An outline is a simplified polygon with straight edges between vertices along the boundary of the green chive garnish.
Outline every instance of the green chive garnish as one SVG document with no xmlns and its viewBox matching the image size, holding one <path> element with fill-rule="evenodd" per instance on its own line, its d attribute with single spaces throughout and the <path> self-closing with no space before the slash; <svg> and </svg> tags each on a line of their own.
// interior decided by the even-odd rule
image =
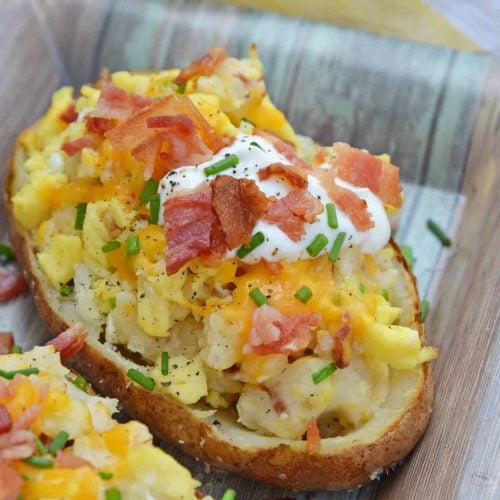
<svg viewBox="0 0 500 500">
<path fill-rule="evenodd" d="M 169 369 L 169 356 L 168 352 L 162 352 L 161 357 L 161 371 L 162 375 L 168 375 Z"/>
<path fill-rule="evenodd" d="M 74 385 L 84 392 L 87 392 L 88 388 L 88 384 L 85 378 L 81 376 L 77 376 L 73 383 L 74 383 Z"/>
<path fill-rule="evenodd" d="M 239 158 L 237 155 L 231 154 L 213 164 L 208 166 L 204 168 L 204 172 L 206 176 L 214 175 L 232 167 L 239 163 Z"/>
<path fill-rule="evenodd" d="M 149 201 L 150 216 L 150 220 L 151 224 L 158 224 L 160 211 L 160 196 L 157 194 L 151 197 Z"/>
<path fill-rule="evenodd" d="M 314 384 L 318 384 L 327 378 L 334 373 L 337 369 L 337 368 L 336 364 L 332 362 L 312 374 L 312 377 Z"/>
<path fill-rule="evenodd" d="M 25 458 L 23 461 L 28 464 L 39 468 L 50 468 L 52 467 L 54 463 L 52 459 L 46 457 L 30 456 L 32 457 Z"/>
<path fill-rule="evenodd" d="M 109 304 L 111 309 L 115 309 L 116 307 L 116 297 L 113 297 L 109 299 Z"/>
<path fill-rule="evenodd" d="M 138 236 L 134 235 L 127 237 L 127 241 L 126 254 L 130 256 L 138 254 L 140 250 L 140 241 Z"/>
<path fill-rule="evenodd" d="M 256 305 L 259 307 L 264 304 L 268 304 L 268 300 L 266 296 L 261 292 L 259 288 L 253 288 L 249 293 L 249 295 Z"/>
<path fill-rule="evenodd" d="M 78 230 L 82 230 L 83 228 L 86 213 L 87 205 L 86 203 L 79 203 L 77 206 L 77 212 L 76 217 L 75 224 L 74 228 Z"/>
<path fill-rule="evenodd" d="M 430 231 L 439 239 L 442 244 L 442 245 L 447 247 L 451 246 L 451 240 L 439 226 L 433 220 L 429 219 L 427 222 L 427 226 Z"/>
<path fill-rule="evenodd" d="M 265 237 L 263 233 L 259 231 L 252 236 L 250 243 L 248 247 L 244 245 L 241 246 L 236 253 L 237 257 L 241 259 L 245 257 L 265 241 Z"/>
<path fill-rule="evenodd" d="M 37 435 L 36 437 L 35 435 L 34 440 L 37 451 L 40 455 L 44 455 L 47 454 L 47 449 L 43 444 Z"/>
<path fill-rule="evenodd" d="M 140 196 L 139 195 L 139 200 L 143 203 L 147 203 L 150 199 L 151 197 L 157 193 L 158 189 L 159 181 L 157 181 L 153 179 L 149 179 L 146 183 Z"/>
<path fill-rule="evenodd" d="M 236 494 L 235 490 L 230 488 L 226 490 L 221 499 L 222 500 L 235 500 L 236 496 Z"/>
<path fill-rule="evenodd" d="M 411 248 L 409 245 L 403 244 L 400 247 L 401 252 L 407 264 L 410 269 L 413 269 L 414 263 L 413 253 Z"/>
<path fill-rule="evenodd" d="M 74 286 L 70 285 L 62 285 L 60 288 L 60 295 L 64 297 L 67 297 L 72 294 L 74 290 Z"/>
<path fill-rule="evenodd" d="M 366 290 L 366 288 L 364 284 L 362 283 L 359 284 L 359 289 L 362 295 L 363 294 L 364 294 Z"/>
<path fill-rule="evenodd" d="M 339 232 L 335 240 L 331 250 L 329 254 L 329 260 L 333 262 L 337 260 L 339 254 L 343 244 L 346 237 L 346 232 Z"/>
<path fill-rule="evenodd" d="M 390 301 L 390 294 L 388 289 L 383 289 L 382 291 L 382 295 L 386 301 Z"/>
<path fill-rule="evenodd" d="M 184 82 L 184 83 L 178 85 L 177 88 L 177 93 L 182 95 L 183 94 L 184 94 L 186 89 L 187 83 L 188 82 Z"/>
<path fill-rule="evenodd" d="M 252 146 L 256 147 L 262 151 L 265 152 L 265 151 L 257 142 L 253 141 L 250 144 L 250 146 Z"/>
<path fill-rule="evenodd" d="M 64 448 L 69 438 L 69 437 L 68 433 L 64 431 L 60 431 L 56 436 L 51 443 L 48 448 L 48 451 L 51 455 L 56 456 L 57 452 L 58 451 Z"/>
<path fill-rule="evenodd" d="M 153 379 L 148 377 L 139 371 L 135 369 L 129 369 L 127 373 L 128 377 L 135 382 L 141 386 L 151 392 L 155 387 L 156 383 Z"/>
<path fill-rule="evenodd" d="M 11 259 L 13 256 L 13 252 L 10 246 L 4 243 L 1 243 L 0 241 L 0 255 L 5 258 L 7 259 Z"/>
<path fill-rule="evenodd" d="M 114 240 L 102 246 L 102 250 L 104 253 L 108 253 L 112 251 L 121 247 L 121 243 L 118 241 Z"/>
<path fill-rule="evenodd" d="M 99 471 L 98 473 L 100 477 L 104 480 L 109 480 L 113 478 L 113 473 L 104 471 Z"/>
<path fill-rule="evenodd" d="M 302 286 L 294 295 L 294 297 L 298 299 L 300 301 L 305 304 L 312 296 L 312 292 L 310 288 L 306 286 Z"/>
<path fill-rule="evenodd" d="M 429 309 L 429 303 L 426 299 L 421 302 L 421 322 L 425 322 L 428 315 Z"/>
<path fill-rule="evenodd" d="M 39 373 L 39 369 L 35 367 L 31 368 L 30 368 L 14 370 L 8 371 L 0 370 L 0 377 L 10 380 L 14 378 L 16 374 L 19 374 L 28 376 L 33 374 L 37 374 Z"/>
<path fill-rule="evenodd" d="M 18 345 L 13 345 L 10 352 L 13 354 L 21 354 L 23 351 L 22 347 Z"/>
<path fill-rule="evenodd" d="M 319 233 L 309 245 L 306 249 L 309 255 L 313 257 L 316 257 L 324 248 L 328 243 L 328 239 L 323 233 Z"/>
<path fill-rule="evenodd" d="M 327 203 L 326 205 L 326 209 L 328 224 L 332 229 L 337 229 L 338 227 L 338 223 L 335 204 L 331 203 Z"/>
<path fill-rule="evenodd" d="M 243 121 L 247 123 L 248 123 L 254 127 L 256 127 L 256 124 L 248 118 L 246 117 L 242 117 L 240 121 L 240 122 Z"/>
<path fill-rule="evenodd" d="M 119 490 L 115 488 L 110 488 L 105 491 L 105 499 L 108 500 L 121 500 L 121 494 Z"/>
</svg>

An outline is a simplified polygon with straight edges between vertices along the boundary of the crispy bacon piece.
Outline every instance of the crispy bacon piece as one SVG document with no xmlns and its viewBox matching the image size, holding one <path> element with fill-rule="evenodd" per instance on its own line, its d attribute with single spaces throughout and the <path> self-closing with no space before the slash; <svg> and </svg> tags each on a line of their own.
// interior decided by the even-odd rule
<svg viewBox="0 0 500 500">
<path fill-rule="evenodd" d="M 228 55 L 224 47 L 220 46 L 213 46 L 208 52 L 208 53 L 201 58 L 192 62 L 189 66 L 181 70 L 178 76 L 172 81 L 177 85 L 182 85 L 193 78 L 201 76 L 208 76 L 214 73 L 215 69 L 222 61 L 228 57 Z"/>
<path fill-rule="evenodd" d="M 306 451 L 309 453 L 319 453 L 321 450 L 321 439 L 319 429 L 317 423 L 316 418 L 312 417 L 309 422 L 307 427 L 306 434 Z"/>
<path fill-rule="evenodd" d="M 69 156 L 73 156 L 84 148 L 92 146 L 93 140 L 90 135 L 85 135 L 79 138 L 62 144 L 61 149 L 66 152 Z"/>
<path fill-rule="evenodd" d="M 222 258 L 226 251 L 224 236 L 219 221 L 212 208 L 212 190 L 208 185 L 200 189 L 184 192 L 170 198 L 164 203 L 164 215 L 167 244 L 166 255 L 166 264 L 167 274 L 171 275 L 178 271 L 184 264 L 195 257 L 202 256 L 216 258 Z"/>
<path fill-rule="evenodd" d="M 0 355 L 5 354 L 9 354 L 11 351 L 14 341 L 12 332 L 0 332 Z"/>
<path fill-rule="evenodd" d="M 17 419 L 13 425 L 13 430 L 28 430 L 40 415 L 42 408 L 40 405 L 35 404 L 27 408 Z"/>
<path fill-rule="evenodd" d="M 57 466 L 64 468 L 77 468 L 86 466 L 93 468 L 93 465 L 89 462 L 83 459 L 68 451 L 59 450 L 57 451 L 56 460 Z"/>
<path fill-rule="evenodd" d="M 0 302 L 4 302 L 14 298 L 23 293 L 27 290 L 27 283 L 22 273 L 9 267 L 0 267 Z"/>
<path fill-rule="evenodd" d="M 0 500 L 15 500 L 19 497 L 23 483 L 22 475 L 12 467 L 4 460 L 0 459 Z"/>
<path fill-rule="evenodd" d="M 12 429 L 13 423 L 11 417 L 7 408 L 3 403 L 0 403 L 0 434 L 2 434 L 8 432 Z"/>
<path fill-rule="evenodd" d="M 253 354 L 262 355 L 282 353 L 287 355 L 300 350 L 306 348 L 311 340 L 311 328 L 318 327 L 321 320 L 321 315 L 317 313 L 308 314 L 288 315 L 283 314 L 274 307 L 264 304 L 253 311 L 252 320 L 252 326 L 249 335 L 248 343 L 243 346 L 243 354 Z"/>
<path fill-rule="evenodd" d="M 298 241 L 304 235 L 305 231 L 304 225 L 306 222 L 311 223 L 315 221 L 318 215 L 322 213 L 324 209 L 320 201 L 307 191 L 302 189 L 291 191 L 291 193 L 271 204 L 264 216 L 264 220 L 276 225 L 289 236 L 292 241 Z"/>
<path fill-rule="evenodd" d="M 56 352 L 59 352 L 62 363 L 76 354 L 84 347 L 85 343 L 86 332 L 82 324 L 76 323 L 53 339 L 47 342 L 46 345 L 50 345 L 54 346 Z"/>
<path fill-rule="evenodd" d="M 161 100 L 156 101 L 150 106 L 135 114 L 123 124 L 110 130 L 105 134 L 109 139 L 112 147 L 118 150 L 131 149 L 133 157 L 145 165 L 144 177 L 159 179 L 167 172 L 181 165 L 196 164 L 206 161 L 223 146 L 224 142 L 221 137 L 217 136 L 209 125 L 188 97 L 184 96 L 169 96 Z M 196 131 L 187 134 L 185 120 L 172 121 L 169 127 L 152 127 L 155 123 L 151 118 L 170 116 L 180 116 L 190 119 L 194 123 Z"/>
<path fill-rule="evenodd" d="M 335 363 L 338 368 L 344 368 L 348 366 L 351 358 L 352 338 L 351 324 L 350 315 L 345 311 L 342 317 L 342 325 L 333 335 L 333 358 Z"/>
<path fill-rule="evenodd" d="M 281 154 L 294 166 L 302 169 L 306 171 L 310 169 L 310 165 L 298 156 L 295 145 L 291 142 L 280 137 L 273 132 L 256 128 L 254 130 L 254 134 L 262 137 L 272 144 L 277 151 Z"/>
<path fill-rule="evenodd" d="M 245 179 L 237 179 L 233 177 L 225 175 L 218 175 L 211 183 L 213 194 L 213 198 L 212 203 L 214 210 L 218 217 L 222 228 L 228 248 L 233 249 L 240 246 L 245 243 L 249 243 L 253 229 L 257 221 L 266 211 L 270 203 L 267 197 L 262 193 L 253 180 Z"/>
<path fill-rule="evenodd" d="M 307 188 L 308 183 L 307 178 L 307 173 L 303 168 L 285 164 L 277 162 L 279 163 L 274 163 L 264 168 L 259 170 L 258 175 L 260 180 L 265 180 L 272 176 L 277 176 L 281 177 L 289 183 L 292 187 L 301 188 Z"/>
<path fill-rule="evenodd" d="M 14 429 L 7 433 L 0 434 L 0 459 L 13 460 L 26 458 L 30 456 L 34 453 L 35 449 L 34 436 L 32 432 L 27 430 L 14 430 Z"/>
<path fill-rule="evenodd" d="M 75 103 L 71 103 L 68 107 L 60 116 L 61 120 L 62 120 L 69 124 L 76 121 L 78 117 L 78 112 L 77 114 Z"/>
<path fill-rule="evenodd" d="M 367 187 L 374 193 L 385 203 L 396 207 L 400 207 L 402 203 L 401 193 L 402 189 L 400 184 L 398 168 L 362 150 L 354 148 L 344 143 L 339 142 L 333 145 L 334 164 L 338 177 L 358 187 Z"/>
</svg>

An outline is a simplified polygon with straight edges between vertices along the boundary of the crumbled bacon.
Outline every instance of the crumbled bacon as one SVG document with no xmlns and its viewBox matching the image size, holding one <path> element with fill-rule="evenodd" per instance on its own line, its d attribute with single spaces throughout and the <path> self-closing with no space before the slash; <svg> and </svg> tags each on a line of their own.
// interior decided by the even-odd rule
<svg viewBox="0 0 500 500">
<path fill-rule="evenodd" d="M 302 168 L 277 162 L 267 166 L 259 170 L 258 175 L 260 180 L 265 180 L 272 176 L 277 176 L 281 177 L 293 187 L 300 188 L 307 188 L 308 183 L 307 178 L 307 172 Z"/>
<path fill-rule="evenodd" d="M 309 453 L 319 453 L 321 450 L 321 438 L 319 430 L 317 423 L 316 418 L 312 417 L 309 422 L 307 427 L 306 434 L 306 451 Z"/>
<path fill-rule="evenodd" d="M 269 201 L 266 196 L 262 193 L 254 181 L 247 179 L 239 179 L 225 175 L 218 175 L 211 183 L 213 194 L 213 198 L 212 203 L 214 210 L 218 217 L 222 228 L 228 248 L 233 249 L 240 246 L 245 243 L 249 243 L 253 229 L 257 221 L 266 211 L 269 205 Z"/>
<path fill-rule="evenodd" d="M 58 467 L 67 468 L 77 468 L 86 466 L 93 468 L 93 465 L 89 462 L 83 459 L 68 451 L 62 450 L 58 450 L 56 457 L 56 462 Z"/>
<path fill-rule="evenodd" d="M 184 264 L 195 257 L 202 256 L 216 258 L 220 258 L 226 253 L 226 246 L 224 240 L 224 234 L 221 229 L 219 221 L 212 208 L 212 191 L 209 185 L 200 189 L 184 192 L 170 198 L 164 203 L 164 215 L 167 244 L 166 255 L 166 264 L 167 274 L 171 275 L 178 271 Z"/>
<path fill-rule="evenodd" d="M 210 49 L 208 53 L 201 58 L 192 62 L 189 66 L 181 70 L 178 76 L 172 81 L 177 85 L 181 85 L 193 78 L 201 76 L 208 76 L 214 73 L 215 70 L 220 63 L 228 57 L 228 55 L 224 47 L 220 46 L 215 46 Z"/>
<path fill-rule="evenodd" d="M 310 165 L 298 156 L 295 145 L 291 142 L 280 137 L 271 131 L 258 129 L 256 127 L 254 134 L 262 137 L 272 144 L 277 151 L 281 154 L 294 166 L 306 170 L 310 170 Z"/>
<path fill-rule="evenodd" d="M 6 406 L 2 403 L 0 403 L 0 434 L 2 434 L 10 431 L 12 428 L 13 423 L 9 412 Z"/>
<path fill-rule="evenodd" d="M 35 404 L 26 409 L 16 420 L 13 425 L 13 430 L 28 430 L 31 426 L 36 420 L 39 416 L 43 408 L 39 405 Z"/>
<path fill-rule="evenodd" d="M 62 120 L 68 124 L 76 121 L 78 117 L 78 112 L 77 114 L 75 103 L 71 103 L 68 107 L 60 116 L 61 120 Z"/>
<path fill-rule="evenodd" d="M 304 225 L 306 222 L 311 223 L 315 222 L 317 216 L 323 212 L 324 208 L 320 201 L 307 191 L 302 189 L 298 189 L 291 192 L 284 197 L 271 204 L 264 216 L 264 220 L 276 225 L 289 236 L 292 241 L 298 241 L 304 235 L 305 231 Z"/>
<path fill-rule="evenodd" d="M 4 302 L 14 298 L 23 293 L 27 290 L 27 283 L 22 273 L 9 267 L 0 267 L 0 302 Z"/>
<path fill-rule="evenodd" d="M 61 361 L 65 361 L 76 354 L 84 347 L 86 334 L 84 327 L 80 324 L 76 323 L 53 339 L 45 344 L 54 346 L 56 352 L 60 353 Z"/>
<path fill-rule="evenodd" d="M 89 147 L 93 144 L 93 138 L 89 135 L 86 135 L 74 140 L 66 142 L 61 145 L 61 149 L 66 152 L 69 156 L 73 156 L 84 148 Z"/>
<path fill-rule="evenodd" d="M 348 366 L 351 358 L 352 337 L 351 322 L 349 314 L 345 311 L 342 317 L 342 324 L 340 328 L 336 330 L 333 336 L 333 358 L 335 363 L 338 368 L 344 368 Z"/>
<path fill-rule="evenodd" d="M 320 314 L 316 313 L 309 314 L 287 315 L 283 314 L 274 307 L 264 304 L 253 311 L 252 320 L 252 324 L 247 344 L 243 346 L 243 353 L 262 355 L 282 353 L 287 355 L 305 348 L 308 346 L 311 340 L 311 329 L 319 326 L 321 319 Z"/>
<path fill-rule="evenodd" d="M 0 355 L 5 354 L 9 354 L 11 351 L 14 341 L 14 340 L 12 332 L 0 332 Z"/>
<path fill-rule="evenodd" d="M 335 143 L 333 146 L 333 154 L 334 156 L 333 165 L 339 178 L 359 187 L 367 187 L 374 193 L 385 203 L 396 207 L 400 207 L 402 203 L 401 191 L 402 191 L 399 179 L 399 169 L 387 162 L 385 162 L 363 150 L 354 148 L 344 143 Z"/>
<path fill-rule="evenodd" d="M 32 432 L 27 430 L 16 430 L 12 429 L 11 431 L 0 435 L 0 459 L 13 460 L 26 458 L 30 456 L 34 453 L 35 449 L 34 436 Z"/>
<path fill-rule="evenodd" d="M 15 500 L 19 497 L 23 484 L 23 480 L 21 474 L 7 463 L 7 461 L 0 459 L 0 500 Z"/>
</svg>

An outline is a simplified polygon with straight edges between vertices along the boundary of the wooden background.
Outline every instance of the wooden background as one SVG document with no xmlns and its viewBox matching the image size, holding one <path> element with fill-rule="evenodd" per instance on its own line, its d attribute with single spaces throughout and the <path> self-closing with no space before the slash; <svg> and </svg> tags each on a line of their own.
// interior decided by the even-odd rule
<svg viewBox="0 0 500 500">
<path fill-rule="evenodd" d="M 277 105 L 285 110 L 296 130 L 325 143 L 342 140 L 377 153 L 390 152 L 413 194 L 405 214 L 400 238 L 413 244 L 417 257 L 417 273 L 426 286 L 422 294 L 434 297 L 427 326 L 430 343 L 441 348 L 441 357 L 435 364 L 436 394 L 435 409 L 427 434 L 405 463 L 380 481 L 353 492 L 300 494 L 269 489 L 247 480 L 211 470 L 178 452 L 173 453 L 203 481 L 205 491 L 218 498 L 229 485 L 237 490 L 238 498 L 397 499 L 499 499 L 500 443 L 499 414 L 499 339 L 500 278 L 498 259 L 500 248 L 500 182 L 498 174 L 500 158 L 500 62 L 484 56 L 363 33 L 256 11 L 243 11 L 231 6 L 194 1 L 30 0 L 1 0 L 0 5 L 0 66 L 3 70 L 0 79 L 0 173 L 4 169 L 15 136 L 46 109 L 52 92 L 63 84 L 79 85 L 96 78 L 102 65 L 115 69 L 181 66 L 205 52 L 214 43 L 223 43 L 234 56 L 244 55 L 250 42 L 256 42 L 263 60 L 270 93 Z M 26 347 L 47 337 L 29 297 L 0 306 L 0 329 L 10 328 L 19 333 Z M 425 231 L 425 213 L 430 214 L 454 235 L 453 249 L 444 252 Z M 5 219 L 0 210 L 0 238 L 6 234 Z"/>
</svg>

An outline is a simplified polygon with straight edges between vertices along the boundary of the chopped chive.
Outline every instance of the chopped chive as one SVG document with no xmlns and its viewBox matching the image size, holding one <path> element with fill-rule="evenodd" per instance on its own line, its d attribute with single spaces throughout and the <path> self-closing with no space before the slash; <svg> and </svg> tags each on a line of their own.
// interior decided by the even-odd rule
<svg viewBox="0 0 500 500">
<path fill-rule="evenodd" d="M 429 310 L 429 301 L 425 299 L 421 302 L 421 322 L 425 322 L 427 318 Z"/>
<path fill-rule="evenodd" d="M 86 203 L 79 203 L 77 206 L 77 212 L 76 217 L 75 224 L 74 228 L 78 230 L 82 230 L 83 228 L 86 213 L 87 205 Z"/>
<path fill-rule="evenodd" d="M 335 204 L 331 203 L 327 203 L 326 205 L 326 209 L 328 224 L 332 229 L 337 229 L 338 227 L 338 223 Z"/>
<path fill-rule="evenodd" d="M 266 296 L 261 292 L 259 288 L 253 288 L 249 293 L 249 295 L 256 305 L 259 307 L 264 304 L 268 304 L 268 300 Z"/>
<path fill-rule="evenodd" d="M 86 379 L 82 376 L 77 376 L 73 383 L 77 387 L 81 390 L 86 393 L 88 389 L 88 384 Z"/>
<path fill-rule="evenodd" d="M 127 237 L 127 241 L 126 254 L 130 256 L 138 254 L 140 250 L 140 241 L 138 236 L 134 235 Z"/>
<path fill-rule="evenodd" d="M 109 304 L 111 309 L 115 309 L 116 307 L 116 297 L 111 297 L 109 300 Z"/>
<path fill-rule="evenodd" d="M 253 141 L 250 144 L 250 146 L 252 146 L 256 147 L 262 151 L 265 152 L 265 151 L 257 142 Z"/>
<path fill-rule="evenodd" d="M 13 354 L 21 354 L 23 351 L 22 347 L 18 345 L 13 345 L 10 352 Z"/>
<path fill-rule="evenodd" d="M 37 451 L 40 455 L 43 455 L 47 454 L 47 449 L 43 444 L 38 436 L 35 436 L 34 439 Z"/>
<path fill-rule="evenodd" d="M 327 378 L 334 373 L 337 369 L 337 368 L 336 364 L 332 362 L 312 374 L 312 377 L 314 384 L 318 384 Z"/>
<path fill-rule="evenodd" d="M 149 179 L 146 183 L 141 194 L 140 193 L 139 200 L 143 203 L 147 203 L 150 199 L 151 197 L 157 193 L 159 184 L 159 181 L 153 179 Z"/>
<path fill-rule="evenodd" d="M 294 297 L 298 299 L 300 301 L 305 304 L 312 296 L 312 292 L 310 288 L 306 286 L 302 286 L 294 295 Z"/>
<path fill-rule="evenodd" d="M 183 95 L 185 92 L 187 84 L 187 82 L 185 82 L 183 83 L 178 85 L 177 88 L 177 93 Z"/>
<path fill-rule="evenodd" d="M 333 262 L 337 260 L 339 254 L 343 244 L 346 237 L 346 232 L 339 232 L 336 238 L 329 254 L 329 260 Z"/>
<path fill-rule="evenodd" d="M 169 356 L 168 352 L 162 352 L 161 357 L 161 371 L 162 375 L 168 375 L 169 369 Z"/>
<path fill-rule="evenodd" d="M 60 295 L 64 297 L 67 297 L 72 294 L 74 290 L 74 286 L 70 285 L 62 285 L 60 288 Z"/>
<path fill-rule="evenodd" d="M 401 244 L 400 247 L 401 252 L 407 264 L 410 269 L 413 269 L 414 263 L 414 259 L 412 250 L 410 246 L 405 244 Z"/>
<path fill-rule="evenodd" d="M 228 488 L 224 493 L 221 499 L 222 500 L 235 500 L 236 496 L 236 492 L 234 489 Z"/>
<path fill-rule="evenodd" d="M 451 246 L 451 240 L 445 233 L 437 224 L 437 223 L 430 219 L 428 220 L 427 221 L 427 226 L 430 231 L 439 239 L 442 244 L 442 245 L 447 247 Z"/>
<path fill-rule="evenodd" d="M 363 294 L 364 294 L 366 290 L 366 288 L 364 284 L 363 283 L 359 283 L 359 289 L 362 295 Z"/>
<path fill-rule="evenodd" d="M 113 478 L 113 473 L 104 471 L 99 471 L 98 474 L 103 480 L 109 480 Z"/>
<path fill-rule="evenodd" d="M 204 172 L 206 176 L 214 175 L 232 167 L 239 163 L 239 158 L 237 155 L 231 154 L 220 160 L 204 168 Z"/>
<path fill-rule="evenodd" d="M 155 387 L 156 383 L 153 379 L 148 377 L 139 371 L 135 369 L 129 369 L 127 373 L 128 377 L 135 382 L 141 386 L 151 392 Z"/>
<path fill-rule="evenodd" d="M 102 246 L 102 250 L 104 253 L 108 253 L 112 251 L 121 247 L 121 243 L 118 241 L 115 240 L 110 242 Z"/>
<path fill-rule="evenodd" d="M 306 249 L 309 255 L 313 257 L 316 257 L 325 247 L 328 243 L 328 239 L 323 233 L 319 233 L 309 245 Z"/>
<path fill-rule="evenodd" d="M 31 368 L 30 368 L 14 370 L 8 371 L 0 370 L 0 377 L 10 380 L 14 378 L 16 374 L 19 374 L 27 376 L 34 374 L 38 374 L 39 373 L 39 369 L 35 367 Z"/>
<path fill-rule="evenodd" d="M 115 488 L 110 488 L 105 491 L 105 499 L 108 500 L 121 500 L 121 494 L 119 490 Z"/>
<path fill-rule="evenodd" d="M 56 456 L 57 452 L 58 451 L 64 448 L 69 438 L 69 437 L 68 433 L 64 431 L 60 431 L 56 436 L 51 443 L 48 448 L 48 451 L 51 455 Z"/>
<path fill-rule="evenodd" d="M 45 457 L 31 456 L 32 457 L 25 458 L 23 461 L 28 464 L 39 468 L 50 468 L 52 467 L 54 463 L 52 459 L 50 458 Z"/>
<path fill-rule="evenodd" d="M 241 246 L 236 253 L 237 257 L 241 259 L 245 257 L 265 241 L 265 237 L 263 233 L 259 231 L 253 235 L 250 241 L 250 245 L 248 247 L 244 245 Z"/>
<path fill-rule="evenodd" d="M 10 259 L 13 257 L 13 253 L 12 249 L 9 245 L 0 242 L 0 256 L 4 257 L 6 259 Z"/>
<path fill-rule="evenodd" d="M 240 122 L 243 121 L 253 126 L 254 127 L 256 127 L 256 125 L 253 121 L 246 117 L 242 117 L 240 121 Z"/>
<path fill-rule="evenodd" d="M 382 295 L 386 301 L 390 301 L 390 293 L 388 289 L 383 289 L 382 291 Z"/>
<path fill-rule="evenodd" d="M 151 197 L 149 201 L 150 216 L 150 220 L 151 224 L 158 224 L 160 211 L 160 196 L 157 194 Z"/>
</svg>

